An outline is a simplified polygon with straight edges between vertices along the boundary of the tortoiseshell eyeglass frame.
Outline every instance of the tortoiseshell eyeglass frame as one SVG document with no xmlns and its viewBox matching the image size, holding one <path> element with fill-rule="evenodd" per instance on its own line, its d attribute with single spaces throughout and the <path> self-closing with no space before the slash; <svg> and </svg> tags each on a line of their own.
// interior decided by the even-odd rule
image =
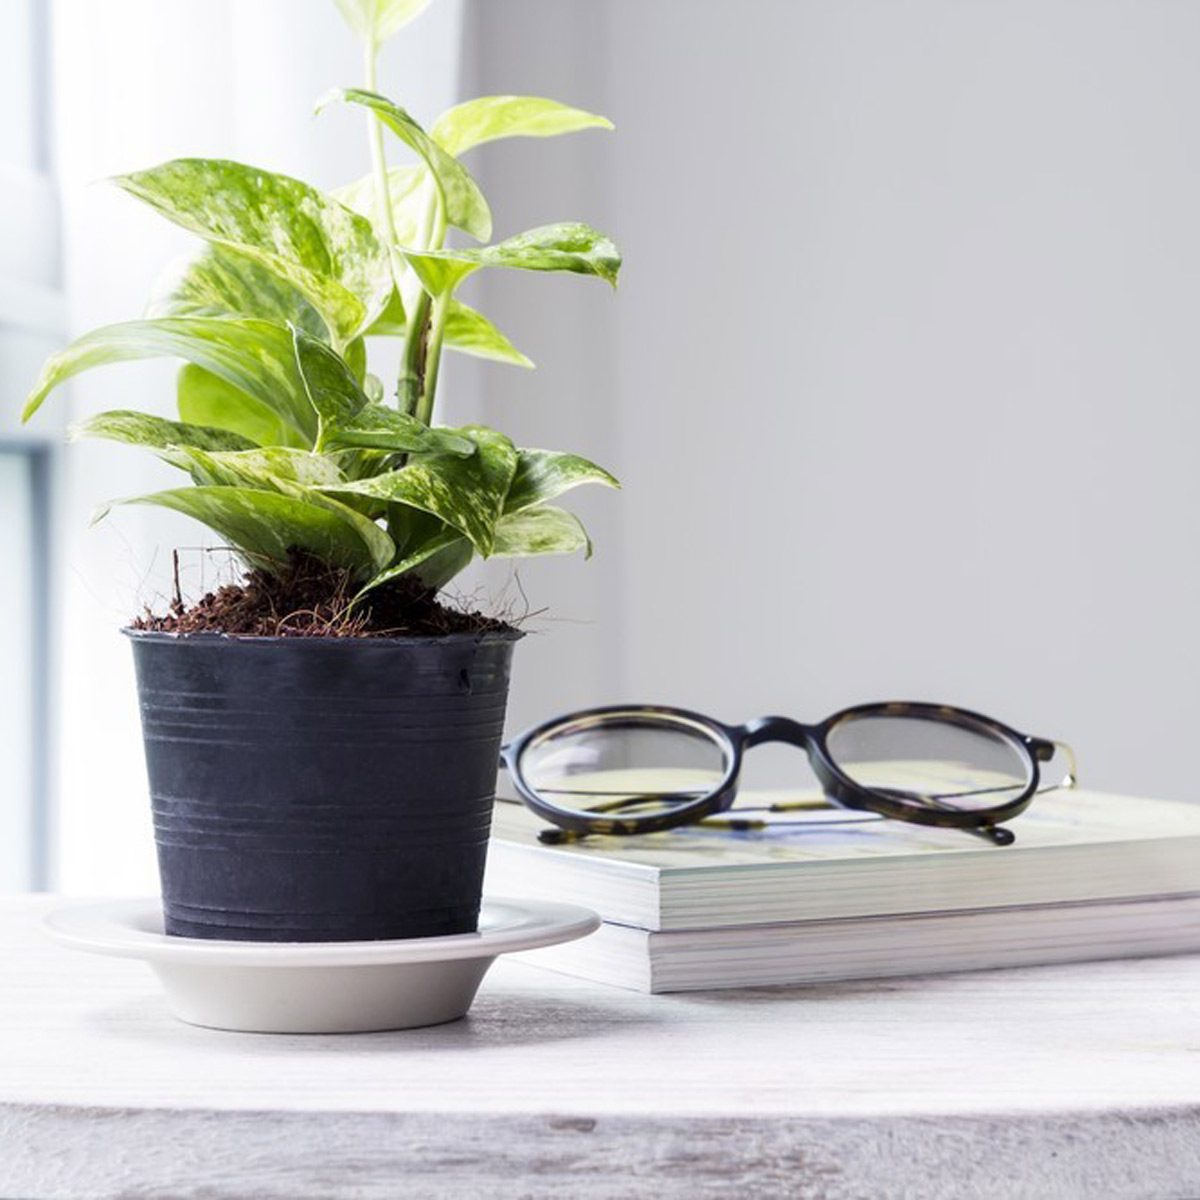
<svg viewBox="0 0 1200 1200">
<path fill-rule="evenodd" d="M 501 762 L 525 806 L 556 827 L 541 834 L 542 842 L 559 843 L 593 835 L 627 836 L 664 831 L 731 812 L 734 804 L 745 750 L 766 743 L 784 743 L 804 750 L 828 802 L 838 807 L 928 826 L 959 829 L 1003 846 L 1015 841 L 1012 831 L 999 827 L 1026 810 L 1038 792 L 1077 785 L 1075 756 L 1067 744 L 1021 733 L 989 717 L 959 707 L 894 700 L 845 708 L 813 726 L 784 716 L 767 716 L 734 727 L 687 709 L 648 705 L 611 705 L 557 717 L 529 729 L 501 748 Z M 664 812 L 621 815 L 622 809 L 670 797 L 633 796 L 587 808 L 568 808 L 549 801 L 529 784 L 521 767 L 524 755 L 550 738 L 583 733 L 596 728 L 674 728 L 710 739 L 723 751 L 725 767 L 722 779 L 707 793 L 688 799 Z M 855 782 L 837 764 L 828 747 L 829 734 L 843 721 L 892 716 L 941 723 L 1003 741 L 1026 760 L 1027 786 L 1014 798 L 989 808 L 967 809 L 938 804 L 938 799 L 896 789 L 873 789 Z M 1040 766 L 1062 753 L 1066 773 L 1061 781 L 1043 785 Z M 739 809 L 720 824 L 737 830 L 770 828 L 768 821 L 738 818 L 736 814 L 765 810 Z M 812 802 L 769 806 L 772 812 L 813 807 Z"/>
</svg>

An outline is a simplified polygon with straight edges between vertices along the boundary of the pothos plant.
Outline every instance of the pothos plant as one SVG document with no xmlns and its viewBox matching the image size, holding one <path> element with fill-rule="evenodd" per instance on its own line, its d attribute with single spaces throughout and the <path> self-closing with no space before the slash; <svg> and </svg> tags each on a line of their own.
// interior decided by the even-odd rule
<svg viewBox="0 0 1200 1200">
<path fill-rule="evenodd" d="M 113 502 L 163 506 L 199 520 L 231 546 L 248 566 L 281 575 L 297 551 L 351 575 L 357 601 L 380 586 L 412 574 L 431 590 L 444 586 L 475 557 L 541 555 L 592 549 L 578 518 L 550 502 L 580 483 L 617 484 L 606 470 L 575 454 L 517 447 L 502 432 L 476 424 L 452 429 L 435 424 L 441 358 L 446 349 L 525 367 L 533 365 L 489 319 L 457 298 L 459 286 L 485 267 L 572 272 L 616 283 L 621 257 L 611 240 L 585 224 L 555 224 L 493 242 L 489 203 L 460 157 L 481 144 L 512 136 L 542 137 L 612 125 L 603 117 L 536 96 L 488 96 L 454 106 L 426 130 L 404 109 L 375 90 L 379 46 L 428 7 L 430 0 L 336 0 L 365 45 L 366 87 L 334 90 L 317 105 L 350 104 L 366 109 L 372 170 L 365 178 L 329 193 L 287 176 L 226 160 L 180 159 L 115 179 L 119 186 L 204 241 L 158 285 L 144 317 L 89 332 L 47 362 L 23 410 L 26 421 L 58 384 L 86 369 L 118 361 L 165 356 L 184 359 L 177 382 L 178 421 L 130 410 L 108 411 L 81 423 L 75 433 L 143 446 L 190 476 L 191 485 Z M 392 389 L 369 369 L 367 344 L 376 337 L 402 340 L 401 369 Z M 388 167 L 384 138 L 401 143 L 412 161 Z M 452 229 L 483 245 L 450 247 Z"/>
</svg>

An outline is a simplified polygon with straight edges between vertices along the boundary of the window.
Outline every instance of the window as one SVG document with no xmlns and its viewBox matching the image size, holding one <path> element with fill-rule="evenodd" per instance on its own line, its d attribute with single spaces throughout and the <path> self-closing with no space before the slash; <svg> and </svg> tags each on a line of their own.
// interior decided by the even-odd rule
<svg viewBox="0 0 1200 1200">
<path fill-rule="evenodd" d="M 42 358 L 60 343 L 63 323 L 59 286 L 56 208 L 46 149 L 46 6 L 36 0 L 8 0 L 0 14 L 0 104 L 10 117 L 0 124 L 0 397 L 0 646 L 0 892 L 40 886 L 45 883 L 48 803 L 51 555 L 50 523 L 54 449 L 61 432 L 50 419 L 31 432 L 19 426 L 18 400 L 28 389 Z"/>
</svg>

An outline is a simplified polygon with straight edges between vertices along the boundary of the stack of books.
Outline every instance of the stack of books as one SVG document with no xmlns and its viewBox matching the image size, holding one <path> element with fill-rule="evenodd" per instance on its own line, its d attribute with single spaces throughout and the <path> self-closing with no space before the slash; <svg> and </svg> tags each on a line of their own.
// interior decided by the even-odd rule
<svg viewBox="0 0 1200 1200">
<path fill-rule="evenodd" d="M 598 911 L 604 922 L 600 932 L 584 940 L 532 954 L 529 960 L 571 974 L 648 993 L 821 982 L 1200 951 L 1200 805 L 1126 797 L 1079 790 L 1046 793 L 1010 825 L 1017 842 L 1003 848 L 958 832 L 818 810 L 767 830 L 741 832 L 697 826 L 633 838 L 593 837 L 560 846 L 541 845 L 536 834 L 546 825 L 516 802 L 497 802 L 486 886 L 490 892 L 576 902 Z M 745 804 L 768 804 L 777 794 L 746 795 Z"/>
</svg>

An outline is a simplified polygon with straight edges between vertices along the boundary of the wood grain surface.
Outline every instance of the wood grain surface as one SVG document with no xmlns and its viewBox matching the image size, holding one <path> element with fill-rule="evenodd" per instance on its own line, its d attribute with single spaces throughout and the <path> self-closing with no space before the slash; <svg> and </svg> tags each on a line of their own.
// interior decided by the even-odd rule
<svg viewBox="0 0 1200 1200">
<path fill-rule="evenodd" d="M 587 984 L 512 961 L 497 963 L 465 1022 L 407 1033 L 314 1037 L 231 1034 L 188 1027 L 168 1016 L 151 973 L 140 964 L 79 954 L 53 946 L 38 929 L 40 914 L 56 902 L 41 896 L 0 901 L 0 1196 L 18 1198 L 215 1197 L 746 1197 L 1200 1197 L 1200 957 L 1153 959 L 801 988 L 650 996 Z"/>
</svg>

